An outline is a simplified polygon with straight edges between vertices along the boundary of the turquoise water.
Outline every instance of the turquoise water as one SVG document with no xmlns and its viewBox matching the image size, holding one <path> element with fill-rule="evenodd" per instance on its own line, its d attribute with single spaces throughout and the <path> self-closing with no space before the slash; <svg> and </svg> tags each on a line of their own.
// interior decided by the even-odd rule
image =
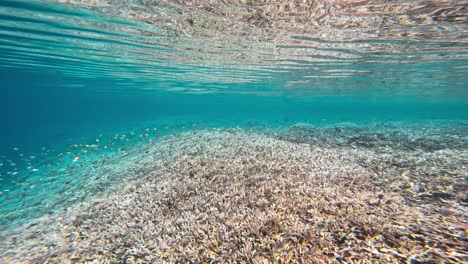
<svg viewBox="0 0 468 264">
<path fill-rule="evenodd" d="M 392 40 L 381 39 L 328 41 L 311 38 L 293 36 L 294 45 L 275 45 L 258 41 L 242 44 L 240 39 L 227 40 L 190 38 L 156 23 L 150 24 L 146 21 L 124 19 L 108 10 L 93 11 L 91 6 L 61 5 L 46 1 L 3 1 L 1 13 L 2 93 L 1 111 L 5 121 L 0 144 L 5 153 L 15 146 L 34 151 L 43 144 L 59 144 L 68 138 L 95 134 L 107 128 L 129 128 L 146 121 L 192 115 L 196 118 L 209 119 L 214 115 L 224 120 L 255 119 L 261 120 L 282 119 L 319 121 L 412 120 L 443 119 L 466 120 L 467 114 L 466 43 L 462 40 L 422 40 L 414 39 Z M 116 4 L 114 12 L 126 12 L 124 1 Z M 191 48 L 200 45 L 198 51 Z"/>
<path fill-rule="evenodd" d="M 337 6 L 341 1 L 320 1 L 304 10 L 302 4 L 290 5 L 242 1 L 223 2 L 185 1 L 0 1 L 0 76 L 1 80 L 0 112 L 2 119 L 0 138 L 0 231 L 6 232 L 46 216 L 60 215 L 67 209 L 120 190 L 126 184 L 142 178 L 159 162 L 157 158 L 144 156 L 161 142 L 183 133 L 240 129 L 248 133 L 273 135 L 280 140 L 330 147 L 376 148 L 388 146 L 392 154 L 416 151 L 431 153 L 439 151 L 459 151 L 461 161 L 453 161 L 458 178 L 464 178 L 466 189 L 466 159 L 468 128 L 468 70 L 466 0 L 452 5 L 422 1 L 418 7 L 403 2 L 369 1 Z M 290 127 L 306 123 L 318 131 L 299 139 Z M 466 213 L 460 221 L 466 223 Z M 300 15 L 309 12 L 306 19 Z"/>
</svg>

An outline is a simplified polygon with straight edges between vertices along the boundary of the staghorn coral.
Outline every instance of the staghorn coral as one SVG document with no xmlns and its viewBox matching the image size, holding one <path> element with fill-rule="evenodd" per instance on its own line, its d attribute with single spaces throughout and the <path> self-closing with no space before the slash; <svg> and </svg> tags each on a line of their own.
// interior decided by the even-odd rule
<svg viewBox="0 0 468 264">
<path fill-rule="evenodd" d="M 322 146 L 284 141 L 265 134 L 250 134 L 238 129 L 233 130 L 192 132 L 166 138 L 167 148 L 150 155 L 158 155 L 164 164 L 156 170 L 149 170 L 144 178 L 130 183 L 123 189 L 111 196 L 70 208 L 61 215 L 43 218 L 24 228 L 3 234 L 1 260 L 11 262 L 37 262 L 60 263 L 67 262 L 130 263 L 220 262 L 237 263 L 307 263 L 360 262 L 437 261 L 457 262 L 466 260 L 467 253 L 464 247 L 467 223 L 462 186 L 454 187 L 463 181 L 465 151 L 411 152 L 383 153 L 370 149 L 347 146 Z"/>
</svg>

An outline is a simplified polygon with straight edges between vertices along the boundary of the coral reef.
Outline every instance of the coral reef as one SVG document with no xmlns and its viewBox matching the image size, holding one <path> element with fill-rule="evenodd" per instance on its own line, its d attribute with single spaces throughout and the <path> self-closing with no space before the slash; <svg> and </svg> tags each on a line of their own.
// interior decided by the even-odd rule
<svg viewBox="0 0 468 264">
<path fill-rule="evenodd" d="M 466 150 L 468 147 L 468 127 L 466 123 L 437 123 L 424 125 L 419 123 L 410 125 L 399 123 L 375 123 L 364 126 L 360 126 L 350 123 L 344 123 L 331 126 L 316 126 L 305 123 L 300 123 L 291 126 L 282 133 L 278 134 L 273 133 L 274 136 L 280 139 L 298 143 L 306 143 L 321 147 L 348 146 L 355 148 L 364 148 L 378 150 L 382 152 L 407 151 L 416 151 L 433 152 L 439 150 L 449 149 Z"/>
<path fill-rule="evenodd" d="M 285 132 L 249 133 L 240 129 L 232 129 L 190 132 L 164 138 L 163 145 L 147 152 L 161 163 L 157 168 L 149 168 L 142 178 L 131 182 L 113 195 L 71 207 L 60 214 L 41 218 L 29 225 L 2 233 L 0 241 L 0 258 L 1 262 L 60 263 L 95 262 L 102 263 L 209 263 L 214 262 L 245 263 L 331 263 L 364 261 L 377 263 L 446 261 L 455 263 L 467 260 L 466 241 L 467 216 L 466 211 L 466 149 L 402 147 L 395 149 L 346 144 L 317 144 L 312 135 L 325 135 L 309 125 L 295 125 Z M 358 134 L 361 128 L 357 127 L 353 131 Z"/>
</svg>

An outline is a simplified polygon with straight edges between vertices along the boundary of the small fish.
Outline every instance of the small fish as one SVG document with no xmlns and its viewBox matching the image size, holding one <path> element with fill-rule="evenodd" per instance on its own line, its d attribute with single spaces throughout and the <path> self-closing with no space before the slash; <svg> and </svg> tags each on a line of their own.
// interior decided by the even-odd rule
<svg viewBox="0 0 468 264">
<path fill-rule="evenodd" d="M 14 151 L 18 151 L 20 149 L 16 147 L 13 148 Z"/>
<path fill-rule="evenodd" d="M 79 160 L 79 156 L 76 156 L 74 157 L 72 162 L 75 162 Z"/>
<path fill-rule="evenodd" d="M 39 171 L 39 169 L 35 168 L 30 171 L 35 172 Z"/>
</svg>

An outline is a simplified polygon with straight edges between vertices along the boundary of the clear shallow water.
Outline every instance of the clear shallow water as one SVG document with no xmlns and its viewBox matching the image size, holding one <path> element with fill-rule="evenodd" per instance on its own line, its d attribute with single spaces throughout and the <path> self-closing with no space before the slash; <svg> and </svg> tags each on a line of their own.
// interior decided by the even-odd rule
<svg viewBox="0 0 468 264">
<path fill-rule="evenodd" d="M 188 131 L 241 128 L 252 133 L 266 133 L 282 140 L 328 147 L 373 148 L 389 146 L 393 154 L 408 151 L 436 152 L 443 150 L 466 152 L 468 109 L 468 78 L 466 1 L 432 3 L 428 1 L 362 1 L 358 2 L 316 1 L 312 4 L 289 4 L 285 1 L 251 3 L 236 1 L 210 3 L 203 1 L 1 1 L 0 6 L 0 76 L 1 80 L 0 113 L 3 119 L 0 134 L 0 174 L 1 230 L 16 227 L 45 215 L 55 215 L 65 209 L 121 189 L 123 185 L 141 178 L 163 159 L 145 156 L 145 151 L 157 152 L 154 147 L 168 136 Z M 309 123 L 315 128 L 297 135 L 290 127 L 298 123 Z M 466 165 L 457 161 L 458 170 L 462 172 Z"/>
</svg>

